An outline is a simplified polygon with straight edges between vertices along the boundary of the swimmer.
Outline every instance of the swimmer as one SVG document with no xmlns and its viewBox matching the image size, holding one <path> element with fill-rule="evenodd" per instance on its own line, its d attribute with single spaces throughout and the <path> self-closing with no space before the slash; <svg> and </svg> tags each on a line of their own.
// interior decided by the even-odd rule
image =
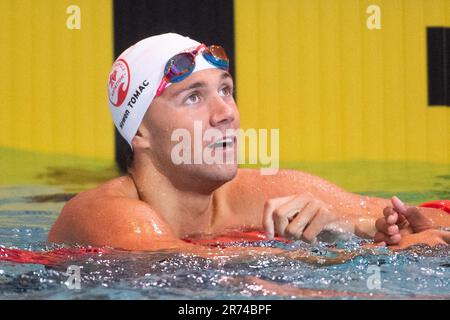
<svg viewBox="0 0 450 320">
<path fill-rule="evenodd" d="M 132 154 L 126 175 L 107 182 L 91 190 L 82 192 L 67 203 L 49 232 L 49 242 L 101 246 L 129 250 L 177 250 L 208 256 L 212 252 L 181 240 L 197 234 L 224 234 L 228 230 L 257 230 L 265 233 L 269 239 L 276 236 L 313 242 L 323 231 L 350 233 L 394 245 L 411 244 L 417 242 L 433 243 L 441 236 L 421 227 L 409 229 L 403 233 L 402 215 L 408 218 L 408 214 L 392 200 L 358 195 L 348 192 L 321 178 L 307 173 L 293 170 L 279 170 L 275 175 L 261 175 L 259 170 L 238 168 L 237 162 L 222 164 L 178 164 L 173 161 L 172 152 L 178 141 L 172 141 L 172 135 L 178 129 L 183 129 L 194 136 L 194 121 L 201 121 L 202 130 L 217 129 L 223 136 L 211 142 L 202 142 L 201 147 L 222 154 L 237 154 L 235 137 L 225 135 L 230 130 L 237 130 L 240 126 L 239 112 L 233 97 L 234 83 L 228 71 L 229 62 L 225 52 L 220 46 L 207 46 L 181 35 L 170 33 L 146 38 L 124 51 L 114 63 L 108 81 L 109 106 L 115 125 L 132 149 Z M 412 207 L 418 212 L 447 228 L 450 224 L 450 216 L 439 209 Z M 227 248 L 222 251 L 233 254 L 246 248 L 234 249 Z M 270 248 L 251 248 L 257 251 L 271 253 Z"/>
</svg>

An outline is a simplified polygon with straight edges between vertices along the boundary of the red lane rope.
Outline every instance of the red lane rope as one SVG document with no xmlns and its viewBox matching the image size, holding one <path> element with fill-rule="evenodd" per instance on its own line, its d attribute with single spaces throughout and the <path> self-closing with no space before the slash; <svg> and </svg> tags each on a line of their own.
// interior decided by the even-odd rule
<svg viewBox="0 0 450 320">
<path fill-rule="evenodd" d="M 114 251 L 101 248 L 64 248 L 47 251 L 33 251 L 18 249 L 0 248 L 0 261 L 6 261 L 15 263 L 32 264 L 40 264 L 48 266 L 57 265 L 65 262 L 71 258 L 80 258 L 89 255 L 107 254 Z M 265 234 L 261 232 L 253 231 L 251 232 L 240 232 L 224 236 L 220 236 L 208 239 L 182 239 L 186 242 L 199 245 L 214 246 L 239 241 L 247 241 L 251 242 L 268 240 Z M 285 242 L 289 242 L 290 241 L 280 237 L 275 237 L 274 240 Z"/>
<path fill-rule="evenodd" d="M 109 251 L 104 249 L 98 248 L 64 248 L 41 252 L 17 249 L 0 248 L 0 261 L 7 261 L 15 263 L 19 263 L 40 264 L 49 266 L 58 264 L 66 261 L 70 258 L 83 257 L 89 254 L 99 254 L 108 253 Z"/>
<path fill-rule="evenodd" d="M 420 207 L 426 207 L 440 209 L 450 214 L 450 200 L 434 200 L 436 201 L 431 201 L 421 204 Z"/>
<path fill-rule="evenodd" d="M 188 238 L 182 239 L 183 241 L 194 244 L 205 245 L 225 244 L 227 243 L 241 241 L 253 242 L 262 241 L 267 241 L 269 240 L 265 234 L 265 233 L 258 231 L 250 231 L 246 232 L 242 232 L 230 233 L 231 234 L 217 236 L 213 238 L 198 238 L 200 239 L 192 238 Z M 282 237 L 275 237 L 271 240 L 275 240 L 280 242 L 289 243 L 293 241 L 289 240 Z"/>
<path fill-rule="evenodd" d="M 65 262 L 71 258 L 83 257 L 90 254 L 106 254 L 112 252 L 110 250 L 99 248 L 64 248 L 41 252 L 16 249 L 0 248 L 0 261 L 7 261 L 15 263 L 34 264 L 40 264 L 49 266 L 59 264 Z M 263 232 L 255 231 L 249 232 L 238 232 L 208 239 L 197 239 L 189 238 L 183 239 L 183 241 L 194 244 L 211 246 L 215 246 L 232 242 L 241 241 L 245 241 L 252 242 L 269 240 Z M 424 203 L 418 206 L 440 209 L 450 214 L 450 200 L 436 200 Z M 291 241 L 281 237 L 276 237 L 272 240 L 288 243 Z"/>
</svg>

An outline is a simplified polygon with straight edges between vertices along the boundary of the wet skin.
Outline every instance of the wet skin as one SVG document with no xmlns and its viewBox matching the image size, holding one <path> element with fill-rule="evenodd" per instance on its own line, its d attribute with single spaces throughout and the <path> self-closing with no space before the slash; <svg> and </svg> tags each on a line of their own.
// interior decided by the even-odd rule
<svg viewBox="0 0 450 320">
<path fill-rule="evenodd" d="M 312 242 L 323 229 L 352 232 L 361 237 L 371 238 L 378 234 L 376 240 L 402 247 L 402 241 L 407 244 L 430 241 L 430 228 L 424 228 L 407 233 L 400 239 L 396 228 L 376 221 L 386 219 L 386 208 L 395 206 L 391 200 L 358 195 L 348 192 L 325 180 L 307 173 L 291 170 L 280 170 L 274 175 L 262 176 L 259 170 L 239 169 L 236 163 L 220 165 L 215 164 L 175 165 L 171 159 L 171 151 L 176 143 L 171 140 L 171 133 L 178 128 L 183 128 L 194 134 L 193 121 L 201 121 L 203 129 L 214 128 L 225 134 L 226 130 L 239 128 L 239 113 L 233 97 L 233 81 L 226 72 L 216 69 L 209 69 L 194 73 L 181 82 L 169 86 L 162 95 L 153 100 L 133 141 L 134 159 L 128 175 L 111 180 L 93 189 L 81 193 L 67 203 L 49 233 L 50 242 L 112 247 L 129 250 L 154 250 L 175 249 L 207 256 L 223 255 L 224 251 L 218 252 L 185 243 L 180 239 L 197 234 L 223 234 L 230 230 L 259 230 L 266 233 L 269 238 L 276 235 Z M 433 225 L 450 226 L 450 216 L 439 209 L 417 208 L 419 212 L 432 220 Z M 226 248 L 226 253 L 233 254 L 248 252 L 249 248 Z M 280 249 L 260 248 L 259 253 L 280 253 Z M 442 235 L 432 234 L 434 244 Z M 237 153 L 234 144 L 227 152 Z M 210 142 L 205 141 L 202 145 L 205 149 Z"/>
</svg>

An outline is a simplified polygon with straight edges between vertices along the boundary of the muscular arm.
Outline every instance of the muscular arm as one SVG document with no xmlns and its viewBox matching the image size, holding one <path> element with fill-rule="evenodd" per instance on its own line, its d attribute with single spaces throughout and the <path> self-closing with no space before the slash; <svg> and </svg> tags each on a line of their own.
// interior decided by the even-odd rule
<svg viewBox="0 0 450 320">
<path fill-rule="evenodd" d="M 179 241 L 174 236 L 164 221 L 145 203 L 139 200 L 124 197 L 107 195 L 102 198 L 88 192 L 78 195 L 66 204 L 49 233 L 48 238 L 50 242 L 99 246 L 106 246 L 128 250 L 156 250 L 164 248 L 176 247 Z"/>
<path fill-rule="evenodd" d="M 307 173 L 295 170 L 280 170 L 277 175 L 269 176 L 261 176 L 257 170 L 241 170 L 236 184 L 234 196 L 238 201 L 234 202 L 241 207 L 241 210 L 237 209 L 238 212 L 249 212 L 249 215 L 253 221 L 261 221 L 265 202 L 270 199 L 309 192 L 322 201 L 328 204 L 331 210 L 342 220 L 350 222 L 354 227 L 353 231 L 356 235 L 368 238 L 372 238 L 376 232 L 375 224 L 375 220 L 383 216 L 383 209 L 387 206 L 392 205 L 389 199 L 365 196 L 346 191 L 332 183 L 321 178 Z M 440 210 L 428 208 L 420 208 L 420 210 L 442 225 L 448 224 L 450 219 Z M 243 191 L 244 188 L 249 188 L 254 190 Z"/>
</svg>

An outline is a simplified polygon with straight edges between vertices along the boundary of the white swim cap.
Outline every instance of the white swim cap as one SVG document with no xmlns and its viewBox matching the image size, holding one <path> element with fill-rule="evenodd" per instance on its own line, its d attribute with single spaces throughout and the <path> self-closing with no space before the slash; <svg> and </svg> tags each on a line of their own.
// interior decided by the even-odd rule
<svg viewBox="0 0 450 320">
<path fill-rule="evenodd" d="M 108 83 L 108 97 L 110 109 L 115 125 L 120 133 L 131 146 L 131 141 L 135 135 L 143 118 L 155 95 L 159 85 L 163 77 L 164 68 L 169 59 L 175 55 L 187 49 L 200 45 L 200 43 L 187 37 L 174 33 L 167 33 L 144 39 L 124 51 L 113 64 Z M 193 72 L 216 67 L 204 59 L 203 54 L 196 55 L 196 65 Z"/>
</svg>

